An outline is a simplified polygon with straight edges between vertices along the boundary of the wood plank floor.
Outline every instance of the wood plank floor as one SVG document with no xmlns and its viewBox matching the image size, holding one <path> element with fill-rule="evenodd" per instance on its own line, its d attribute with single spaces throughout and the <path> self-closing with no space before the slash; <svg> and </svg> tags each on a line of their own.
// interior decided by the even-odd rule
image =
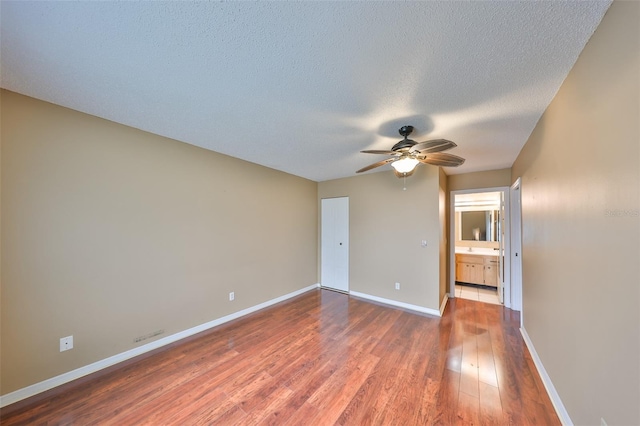
<svg viewBox="0 0 640 426">
<path fill-rule="evenodd" d="M 551 425 L 560 424 L 519 332 L 519 314 L 501 306 L 459 299 L 451 300 L 442 319 L 392 308 L 326 290 L 316 290 L 203 333 L 194 338 L 95 378 L 22 408 L 4 410 L 0 415 L 2 425 L 89 425 L 193 425 L 197 424 L 242 425 L 417 425 L 438 424 L 501 425 Z"/>
</svg>

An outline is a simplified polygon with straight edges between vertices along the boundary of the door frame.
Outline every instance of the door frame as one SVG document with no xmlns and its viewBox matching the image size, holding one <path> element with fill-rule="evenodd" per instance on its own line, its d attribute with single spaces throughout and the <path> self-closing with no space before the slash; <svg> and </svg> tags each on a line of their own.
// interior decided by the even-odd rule
<svg viewBox="0 0 640 426">
<path fill-rule="evenodd" d="M 510 202 L 510 186 L 502 186 L 498 187 L 480 188 L 449 191 L 449 198 L 449 264 L 450 268 L 449 297 L 454 299 L 455 295 L 455 228 L 455 196 L 459 194 L 484 193 L 487 192 L 503 192 L 505 207 L 504 228 L 505 233 L 504 250 L 504 264 L 501 276 L 502 280 L 504 306 L 508 308 L 512 308 L 511 295 L 512 291 L 511 280 L 511 259 Z"/>
<path fill-rule="evenodd" d="M 521 194 L 521 179 L 519 176 L 510 187 L 510 213 L 511 227 L 510 227 L 512 246 L 510 259 L 512 266 L 511 270 L 512 302 L 513 309 L 521 312 L 520 318 L 522 324 L 522 292 L 523 288 L 522 283 L 522 217 Z"/>
</svg>

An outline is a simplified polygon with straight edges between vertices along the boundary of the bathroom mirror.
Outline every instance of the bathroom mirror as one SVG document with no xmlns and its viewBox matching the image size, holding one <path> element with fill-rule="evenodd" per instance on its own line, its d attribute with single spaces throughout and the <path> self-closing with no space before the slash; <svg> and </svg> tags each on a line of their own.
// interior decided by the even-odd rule
<svg viewBox="0 0 640 426">
<path fill-rule="evenodd" d="M 498 241 L 500 233 L 499 230 L 500 223 L 498 210 L 487 210 L 483 211 L 464 211 L 460 212 L 461 240 L 466 241 Z"/>
</svg>

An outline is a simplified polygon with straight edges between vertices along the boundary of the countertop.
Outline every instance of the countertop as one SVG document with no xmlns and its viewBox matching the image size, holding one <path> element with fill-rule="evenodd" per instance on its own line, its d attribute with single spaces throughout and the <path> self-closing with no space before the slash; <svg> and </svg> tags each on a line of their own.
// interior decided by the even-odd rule
<svg viewBox="0 0 640 426">
<path fill-rule="evenodd" d="M 467 247 L 457 248 L 456 246 L 455 253 L 458 254 L 476 255 L 493 256 L 499 256 L 499 250 L 495 250 L 491 248 L 474 248 L 470 252 Z"/>
</svg>

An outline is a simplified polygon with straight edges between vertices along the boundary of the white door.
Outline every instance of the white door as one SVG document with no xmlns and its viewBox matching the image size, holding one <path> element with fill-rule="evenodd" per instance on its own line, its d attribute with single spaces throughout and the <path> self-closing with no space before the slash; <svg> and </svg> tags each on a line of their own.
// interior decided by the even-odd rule
<svg viewBox="0 0 640 426">
<path fill-rule="evenodd" d="M 321 283 L 322 287 L 348 292 L 349 288 L 349 198 L 347 197 L 321 199 Z"/>
</svg>

